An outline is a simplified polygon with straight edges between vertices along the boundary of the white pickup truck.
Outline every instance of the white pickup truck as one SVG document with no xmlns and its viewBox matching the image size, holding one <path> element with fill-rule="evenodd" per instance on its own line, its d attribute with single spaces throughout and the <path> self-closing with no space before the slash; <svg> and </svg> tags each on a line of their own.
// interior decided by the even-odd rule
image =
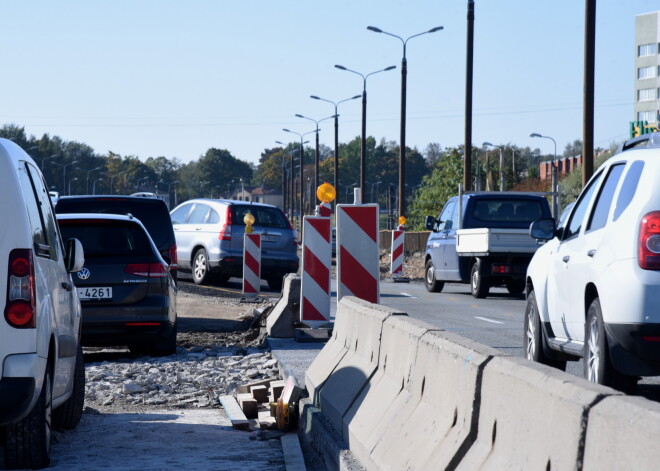
<svg viewBox="0 0 660 471">
<path fill-rule="evenodd" d="M 551 217 L 549 204 L 545 197 L 536 193 L 510 192 L 481 192 L 464 194 L 449 199 L 437 219 L 431 216 L 426 217 L 426 228 L 431 231 L 427 244 L 425 259 L 425 285 L 430 292 L 441 292 L 445 282 L 469 283 L 473 297 L 482 298 L 487 296 L 491 286 L 505 285 L 511 294 L 518 295 L 524 291 L 525 275 L 528 264 L 539 245 L 528 233 L 530 223 L 537 219 Z"/>
</svg>

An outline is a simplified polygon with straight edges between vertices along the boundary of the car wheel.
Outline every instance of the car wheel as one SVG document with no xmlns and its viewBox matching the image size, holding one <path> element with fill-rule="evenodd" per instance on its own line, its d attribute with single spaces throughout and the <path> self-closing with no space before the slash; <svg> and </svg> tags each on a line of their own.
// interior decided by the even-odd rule
<svg viewBox="0 0 660 471">
<path fill-rule="evenodd" d="M 526 350 L 526 356 L 528 360 L 551 366 L 562 370 L 566 370 L 566 361 L 556 360 L 550 358 L 545 354 L 546 342 L 542 328 L 540 318 L 538 311 L 538 306 L 535 297 L 535 293 L 532 289 L 527 298 L 526 308 L 524 322 Z"/>
<path fill-rule="evenodd" d="M 611 363 L 607 339 L 602 318 L 602 311 L 599 299 L 597 297 L 589 307 L 587 315 L 587 321 L 585 326 L 584 361 L 584 377 L 588 380 L 592 382 L 609 386 L 627 393 L 634 392 L 638 379 L 634 376 L 625 375 L 616 371 Z"/>
<path fill-rule="evenodd" d="M 490 286 L 489 279 L 481 274 L 479 269 L 480 265 L 480 262 L 475 262 L 472 266 L 470 280 L 471 292 L 474 297 L 479 299 L 487 297 L 489 290 Z"/>
<path fill-rule="evenodd" d="M 276 276 L 274 277 L 268 277 L 267 281 L 269 288 L 275 291 L 281 291 L 283 284 L 283 277 L 281 276 Z"/>
<path fill-rule="evenodd" d="M 525 281 L 523 280 L 510 280 L 506 282 L 506 287 L 508 291 L 511 295 L 516 295 L 514 296 L 520 295 L 524 292 L 525 286 Z"/>
<path fill-rule="evenodd" d="M 207 253 L 204 249 L 198 249 L 194 257 L 192 270 L 193 280 L 195 284 L 205 284 L 209 282 L 210 278 Z"/>
<path fill-rule="evenodd" d="M 69 399 L 53 411 L 53 422 L 54 428 L 73 429 L 79 424 L 81 418 L 84 405 L 85 385 L 85 371 L 82 345 L 79 342 L 77 350 L 76 360 L 73 383 L 72 393 Z"/>
<path fill-rule="evenodd" d="M 175 323 L 171 331 L 166 339 L 160 341 L 155 343 L 152 349 L 153 354 L 156 356 L 167 356 L 172 355 L 176 353 L 177 341 L 177 324 Z"/>
<path fill-rule="evenodd" d="M 49 365 L 46 370 L 41 393 L 32 411 L 21 421 L 6 428 L 5 457 L 5 463 L 7 467 L 12 469 L 21 468 L 42 468 L 48 466 L 50 461 L 52 406 L 52 373 Z"/>
<path fill-rule="evenodd" d="M 427 291 L 432 292 L 441 292 L 444 286 L 444 282 L 435 280 L 435 272 L 433 264 L 433 260 L 429 259 L 426 264 L 425 269 L 425 284 Z"/>
</svg>

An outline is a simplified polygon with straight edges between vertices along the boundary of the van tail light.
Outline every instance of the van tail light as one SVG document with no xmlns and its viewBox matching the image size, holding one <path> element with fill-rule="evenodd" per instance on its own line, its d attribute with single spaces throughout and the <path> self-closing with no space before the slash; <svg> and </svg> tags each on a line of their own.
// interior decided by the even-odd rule
<svg viewBox="0 0 660 471">
<path fill-rule="evenodd" d="M 168 249 L 168 255 L 171 261 L 170 266 L 171 269 L 176 269 L 178 266 L 177 246 L 174 242 Z"/>
<path fill-rule="evenodd" d="M 168 266 L 161 263 L 138 263 L 136 264 L 128 264 L 125 268 L 125 272 L 137 276 L 151 278 L 162 278 L 168 276 Z"/>
<path fill-rule="evenodd" d="M 641 220 L 638 244 L 638 261 L 640 268 L 648 270 L 660 270 L 660 211 L 655 211 L 645 215 Z"/>
<path fill-rule="evenodd" d="M 7 298 L 5 309 L 5 318 L 9 325 L 16 328 L 36 328 L 35 305 L 35 283 L 34 268 L 32 252 L 30 249 L 14 249 L 9 253 Z"/>
<path fill-rule="evenodd" d="M 225 224 L 222 226 L 218 236 L 218 240 L 224 240 L 231 241 L 231 236 L 232 231 L 231 229 L 232 225 L 232 221 L 231 212 L 229 207 L 227 206 L 225 216 Z"/>
<path fill-rule="evenodd" d="M 491 270 L 492 274 L 511 274 L 512 272 L 512 267 L 509 265 L 497 264 L 493 264 Z"/>
</svg>

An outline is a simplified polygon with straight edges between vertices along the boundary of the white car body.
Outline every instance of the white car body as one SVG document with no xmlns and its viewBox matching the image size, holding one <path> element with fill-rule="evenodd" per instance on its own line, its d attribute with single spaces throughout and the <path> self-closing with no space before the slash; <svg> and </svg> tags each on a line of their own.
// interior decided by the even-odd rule
<svg viewBox="0 0 660 471">
<path fill-rule="evenodd" d="M 73 241 L 73 260 L 65 254 L 66 249 L 61 239 L 45 182 L 36 164 L 19 146 L 7 139 L 0 139 L 0 213 L 5 223 L 0 225 L 0 298 L 2 310 L 0 317 L 0 407 L 0 427 L 12 426 L 30 415 L 41 394 L 47 367 L 52 375 L 52 409 L 62 405 L 73 395 L 81 317 L 80 303 L 69 272 L 80 269 L 84 260 L 81 244 Z M 9 259 L 17 250 L 30 255 L 20 260 L 32 260 L 33 283 L 24 280 L 22 293 L 32 292 L 27 295 L 15 295 L 16 289 L 8 290 L 19 279 L 30 279 L 12 275 Z M 34 326 L 17 326 L 10 322 L 9 306 L 13 303 L 25 302 L 34 304 L 33 316 Z M 37 225 L 43 229 L 45 243 L 39 243 L 35 235 Z M 9 398 L 22 397 L 23 402 L 12 407 Z"/>
<path fill-rule="evenodd" d="M 660 375 L 660 268 L 643 269 L 640 260 L 640 233 L 645 216 L 660 210 L 660 134 L 643 147 L 626 149 L 606 161 L 595 173 L 585 187 L 558 234 L 537 250 L 527 270 L 527 294 L 533 292 L 543 330 L 544 348 L 551 358 L 555 353 L 568 355 L 568 359 L 589 355 L 584 344 L 589 342 L 587 323 L 589 309 L 596 298 L 599 302 L 609 358 L 617 374 L 633 376 Z M 652 237 L 650 244 L 658 243 L 660 235 Z M 528 330 L 528 359 L 530 355 Z M 579 231 L 570 232 L 579 225 Z M 650 252 L 651 259 L 657 256 Z"/>
</svg>

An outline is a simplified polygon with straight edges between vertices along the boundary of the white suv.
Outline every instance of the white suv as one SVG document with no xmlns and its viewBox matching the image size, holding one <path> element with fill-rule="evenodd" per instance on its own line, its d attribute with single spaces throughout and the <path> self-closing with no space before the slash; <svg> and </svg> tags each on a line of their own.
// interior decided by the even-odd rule
<svg viewBox="0 0 660 471">
<path fill-rule="evenodd" d="M 80 271 L 85 261 L 80 241 L 72 239 L 63 245 L 46 185 L 34 161 L 16 143 L 0 138 L 0 212 L 3 222 L 0 226 L 0 300 L 3 313 L 0 319 L 0 428 L 4 428 L 4 445 L 5 465 L 9 468 L 40 468 L 49 464 L 51 425 L 60 428 L 74 428 L 80 420 L 84 398 L 84 365 L 80 340 L 81 313 L 79 300 L 70 273 Z"/>
<path fill-rule="evenodd" d="M 625 143 L 617 154 L 605 162 L 595 173 L 580 194 L 563 227 L 556 228 L 553 219 L 537 220 L 530 227 L 530 236 L 550 241 L 537 250 L 527 270 L 525 330 L 527 358 L 564 369 L 567 360 L 584 359 L 584 375 L 590 381 L 611 386 L 628 392 L 633 390 L 640 376 L 660 376 L 660 133 L 638 137 Z"/>
</svg>

